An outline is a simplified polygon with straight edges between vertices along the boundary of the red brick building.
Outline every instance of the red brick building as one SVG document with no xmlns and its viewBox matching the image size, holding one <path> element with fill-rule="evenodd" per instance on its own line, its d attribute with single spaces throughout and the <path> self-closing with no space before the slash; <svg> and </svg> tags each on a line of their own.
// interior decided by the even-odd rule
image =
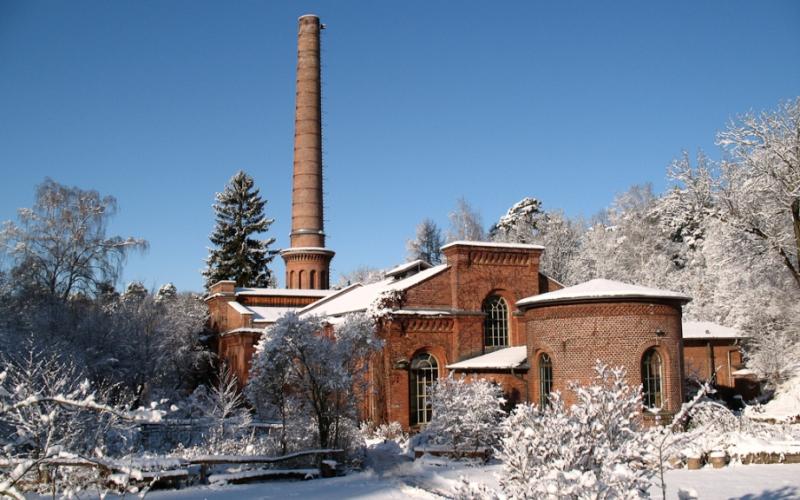
<svg viewBox="0 0 800 500">
<path fill-rule="evenodd" d="M 491 380 L 501 385 L 509 402 L 540 401 L 547 392 L 560 389 L 565 395 L 568 381 L 588 382 L 594 374 L 595 359 L 627 367 L 631 384 L 644 384 L 647 406 L 673 413 L 683 400 L 683 366 L 681 307 L 689 298 L 676 293 L 599 280 L 567 288 L 540 273 L 539 262 L 544 248 L 534 245 L 460 241 L 442 247 L 446 263 L 435 266 L 419 261 L 404 264 L 386 273 L 382 281 L 329 292 L 329 265 L 335 253 L 326 247 L 323 223 L 320 58 L 320 20 L 313 14 L 299 18 L 291 235 L 290 247 L 280 252 L 286 263 L 286 289 L 243 289 L 226 280 L 213 285 L 207 298 L 213 327 L 218 334 L 218 354 L 232 367 L 242 384 L 246 381 L 255 345 L 263 331 L 286 311 L 293 310 L 303 315 L 320 315 L 333 325 L 347 314 L 365 311 L 377 300 L 391 299 L 388 314 L 380 322 L 378 335 L 385 340 L 385 347 L 370 363 L 369 379 L 371 386 L 364 403 L 365 416 L 377 421 L 397 421 L 407 428 L 423 424 L 430 418 L 428 395 L 431 384 L 451 371 Z"/>
</svg>

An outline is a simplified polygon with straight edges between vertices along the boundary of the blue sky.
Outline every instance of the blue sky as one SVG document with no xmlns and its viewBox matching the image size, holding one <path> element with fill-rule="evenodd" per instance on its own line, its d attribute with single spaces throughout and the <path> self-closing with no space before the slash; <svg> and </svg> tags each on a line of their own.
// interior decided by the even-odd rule
<svg viewBox="0 0 800 500">
<path fill-rule="evenodd" d="M 386 267 L 405 260 L 405 243 L 420 220 L 429 216 L 444 227 L 457 198 L 463 196 L 481 211 L 487 226 L 523 196 L 539 197 L 547 209 L 562 208 L 569 214 L 591 216 L 632 184 L 652 182 L 658 192 L 666 188 L 665 168 L 681 151 L 703 149 L 715 157 L 714 136 L 735 114 L 769 108 L 800 94 L 800 2 L 438 2 L 322 2 L 94 1 L 52 2 L 0 0 L 0 220 L 14 219 L 17 208 L 32 205 L 34 186 L 46 177 L 116 196 L 120 207 L 111 232 L 149 239 L 150 251 L 130 257 L 123 278 L 156 286 L 171 280 L 181 289 L 201 290 L 200 274 L 213 221 L 213 196 L 239 168 L 251 173 L 268 201 L 267 214 L 276 219 L 269 234 L 288 246 L 291 177 L 297 16 L 316 12 L 327 26 L 323 39 L 324 149 L 328 246 L 337 252 L 332 275 L 364 265 Z M 278 258 L 273 268 L 282 279 L 283 267 Z"/>
</svg>

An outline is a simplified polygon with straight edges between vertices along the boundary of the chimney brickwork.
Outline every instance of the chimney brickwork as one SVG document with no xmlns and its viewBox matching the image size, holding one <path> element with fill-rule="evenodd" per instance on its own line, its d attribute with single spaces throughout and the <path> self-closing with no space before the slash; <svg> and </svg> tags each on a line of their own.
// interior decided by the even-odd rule
<svg viewBox="0 0 800 500">
<path fill-rule="evenodd" d="M 283 250 L 281 254 L 286 264 L 286 287 L 293 289 L 329 289 L 329 266 L 335 252 L 325 248 L 325 238 L 323 220 L 321 103 L 320 37 L 321 23 L 316 15 L 305 15 L 298 19 L 298 44 L 296 97 L 292 206 L 292 227 L 290 237 L 290 248 Z"/>
</svg>

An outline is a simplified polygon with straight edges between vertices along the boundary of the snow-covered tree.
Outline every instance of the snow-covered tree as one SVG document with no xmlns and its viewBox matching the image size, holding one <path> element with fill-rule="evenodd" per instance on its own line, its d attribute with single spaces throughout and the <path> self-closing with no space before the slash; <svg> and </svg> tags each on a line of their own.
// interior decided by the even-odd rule
<svg viewBox="0 0 800 500">
<path fill-rule="evenodd" d="M 482 216 L 467 201 L 464 197 L 457 199 L 456 207 L 448 216 L 450 224 L 446 237 L 448 242 L 460 240 L 475 241 L 483 241 L 487 238 L 483 228 Z"/>
<path fill-rule="evenodd" d="M 18 456 L 36 459 L 43 458 L 62 451 L 77 453 L 93 453 L 105 449 L 108 430 L 122 413 L 106 405 L 107 391 L 96 391 L 75 365 L 54 355 L 41 352 L 29 342 L 25 355 L 17 359 L 0 358 L 0 444 L 6 456 Z"/>
<path fill-rule="evenodd" d="M 432 418 L 425 430 L 426 435 L 435 443 L 450 446 L 457 453 L 484 447 L 491 448 L 496 442 L 499 432 L 499 423 L 504 414 L 503 407 L 505 402 L 500 386 L 483 379 L 468 380 L 465 376 L 454 377 L 451 373 L 448 377 L 439 379 L 433 387 L 431 395 Z"/>
<path fill-rule="evenodd" d="M 540 264 L 540 271 L 561 283 L 569 283 L 571 270 L 580 248 L 580 239 L 584 230 L 582 223 L 568 218 L 561 211 L 547 212 L 542 211 L 542 202 L 535 198 L 527 197 L 516 203 L 493 225 L 488 236 L 494 241 L 543 245 L 545 249 Z"/>
<path fill-rule="evenodd" d="M 206 280 L 206 289 L 219 280 L 234 280 L 239 287 L 262 287 L 275 286 L 275 280 L 268 266 L 276 254 L 268 248 L 275 241 L 273 237 L 261 241 L 253 236 L 267 231 L 273 220 L 265 217 L 264 212 L 265 202 L 261 197 L 252 177 L 241 170 L 232 177 L 222 193 L 216 194 L 216 202 L 213 206 L 216 220 L 215 227 L 210 239 L 214 247 L 210 249 L 206 269 L 203 274 Z"/>
<path fill-rule="evenodd" d="M 541 209 L 541 201 L 535 198 L 530 197 L 526 197 L 513 205 L 492 227 L 489 232 L 491 240 L 520 243 L 533 243 L 539 235 L 544 218 L 544 213 Z"/>
<path fill-rule="evenodd" d="M 295 312 L 289 312 L 276 321 L 257 344 L 246 392 L 252 403 L 256 404 L 260 401 L 279 401 L 274 392 L 282 391 L 286 400 L 294 399 L 311 412 L 315 422 L 319 447 L 341 446 L 345 429 L 356 416 L 356 403 L 370 355 L 382 347 L 382 343 L 376 336 L 373 322 L 363 314 L 351 315 L 331 331 L 319 317 L 299 317 Z M 268 392 L 262 389 L 269 386 Z"/>
<path fill-rule="evenodd" d="M 577 401 L 569 410 L 557 392 L 552 395 L 550 405 L 544 408 L 529 404 L 519 405 L 501 425 L 502 435 L 497 457 L 504 463 L 499 483 L 505 499 L 541 498 L 552 499 L 649 498 L 648 491 L 657 469 L 657 458 L 654 454 L 653 436 L 640 428 L 641 389 L 628 386 L 624 369 L 609 367 L 598 361 L 595 382 L 587 387 L 572 385 Z M 462 484 L 457 491 L 457 498 L 499 498 L 500 494 L 468 484 Z"/>
<path fill-rule="evenodd" d="M 441 231 L 435 223 L 430 219 L 425 218 L 416 228 L 416 235 L 414 239 L 407 242 L 408 258 L 411 261 L 420 259 L 433 265 L 437 265 L 442 263 L 442 253 L 440 249 L 444 244 Z"/>
<path fill-rule="evenodd" d="M 126 385 L 134 388 L 142 404 L 153 397 L 167 395 L 174 391 L 191 387 L 198 373 L 206 369 L 211 359 L 209 351 L 202 346 L 201 337 L 206 333 L 205 326 L 208 314 L 207 308 L 199 297 L 189 294 L 180 294 L 171 299 L 159 299 L 148 292 L 143 296 L 126 292 L 113 308 L 114 328 L 120 337 L 116 367 L 124 372 Z"/>
<path fill-rule="evenodd" d="M 130 251 L 147 249 L 147 241 L 140 239 L 106 235 L 109 220 L 115 215 L 117 207 L 115 198 L 111 196 L 102 196 L 96 191 L 64 186 L 48 178 L 37 187 L 34 207 L 20 209 L 18 214 L 19 224 L 7 220 L 0 231 L 0 241 L 13 260 L 13 273 L 16 279 L 63 301 L 75 293 L 94 295 L 102 284 L 114 283 L 119 275 L 121 266 Z"/>
<path fill-rule="evenodd" d="M 719 211 L 715 216 L 739 233 L 738 237 L 747 240 L 753 252 L 760 255 L 773 256 L 791 276 L 800 290 L 800 97 L 781 105 L 776 112 L 749 113 L 730 124 L 727 129 L 717 135 L 717 144 L 724 148 L 730 159 L 722 162 L 717 194 Z"/>
</svg>

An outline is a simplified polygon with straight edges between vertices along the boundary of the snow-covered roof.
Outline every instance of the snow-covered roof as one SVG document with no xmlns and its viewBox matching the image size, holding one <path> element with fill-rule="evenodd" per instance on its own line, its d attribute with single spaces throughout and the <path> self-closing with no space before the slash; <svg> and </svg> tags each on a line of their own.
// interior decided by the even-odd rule
<svg viewBox="0 0 800 500">
<path fill-rule="evenodd" d="M 330 290 L 296 289 L 274 288 L 236 288 L 235 291 L 236 295 L 269 296 L 305 297 L 326 297 L 335 291 Z"/>
<path fill-rule="evenodd" d="M 420 259 L 418 259 L 413 261 L 403 264 L 391 269 L 385 273 L 385 277 L 394 277 L 405 273 L 416 268 L 416 269 L 423 270 L 432 267 L 432 264 Z"/>
<path fill-rule="evenodd" d="M 455 246 L 468 246 L 483 247 L 500 248 L 523 249 L 538 249 L 543 251 L 544 247 L 540 245 L 513 243 L 508 243 L 488 242 L 478 241 L 458 240 L 447 244 L 441 247 L 442 250 Z"/>
<path fill-rule="evenodd" d="M 581 284 L 542 294 L 524 298 L 517 302 L 517 306 L 547 304 L 563 302 L 600 300 L 607 299 L 666 299 L 687 302 L 692 298 L 679 292 L 657 289 L 610 280 L 602 279 L 595 279 Z"/>
<path fill-rule="evenodd" d="M 406 308 L 393 311 L 392 312 L 393 315 L 409 315 L 432 316 L 444 316 L 452 314 L 452 310 L 438 309 L 424 309 Z"/>
<path fill-rule="evenodd" d="M 276 322 L 278 318 L 288 312 L 300 309 L 296 307 L 280 307 L 258 306 L 247 306 L 255 315 L 252 321 L 262 323 L 272 323 Z"/>
<path fill-rule="evenodd" d="M 238 328 L 227 331 L 220 334 L 223 336 L 240 333 L 260 333 L 258 334 L 264 333 L 265 330 L 262 328 L 250 328 L 245 327 L 241 328 Z"/>
<path fill-rule="evenodd" d="M 311 304 L 300 311 L 300 315 L 309 314 L 324 316 L 335 316 L 355 312 L 365 311 L 381 292 L 392 290 L 405 290 L 445 271 L 450 266 L 442 264 L 401 279 L 388 278 L 378 282 L 365 285 L 356 284 L 339 291 L 335 295 Z"/>
<path fill-rule="evenodd" d="M 479 356 L 448 365 L 447 368 L 457 370 L 482 369 L 510 369 L 519 367 L 527 361 L 527 346 L 515 346 L 501 349 Z"/>
<path fill-rule="evenodd" d="M 682 323 L 683 338 L 688 339 L 715 338 L 729 338 L 734 339 L 743 337 L 743 334 L 738 330 L 711 322 L 705 321 L 688 321 Z"/>
<path fill-rule="evenodd" d="M 242 314 L 252 314 L 254 313 L 245 306 L 239 303 L 234 301 L 229 301 L 231 302 L 227 302 L 227 304 L 239 313 Z"/>
</svg>

